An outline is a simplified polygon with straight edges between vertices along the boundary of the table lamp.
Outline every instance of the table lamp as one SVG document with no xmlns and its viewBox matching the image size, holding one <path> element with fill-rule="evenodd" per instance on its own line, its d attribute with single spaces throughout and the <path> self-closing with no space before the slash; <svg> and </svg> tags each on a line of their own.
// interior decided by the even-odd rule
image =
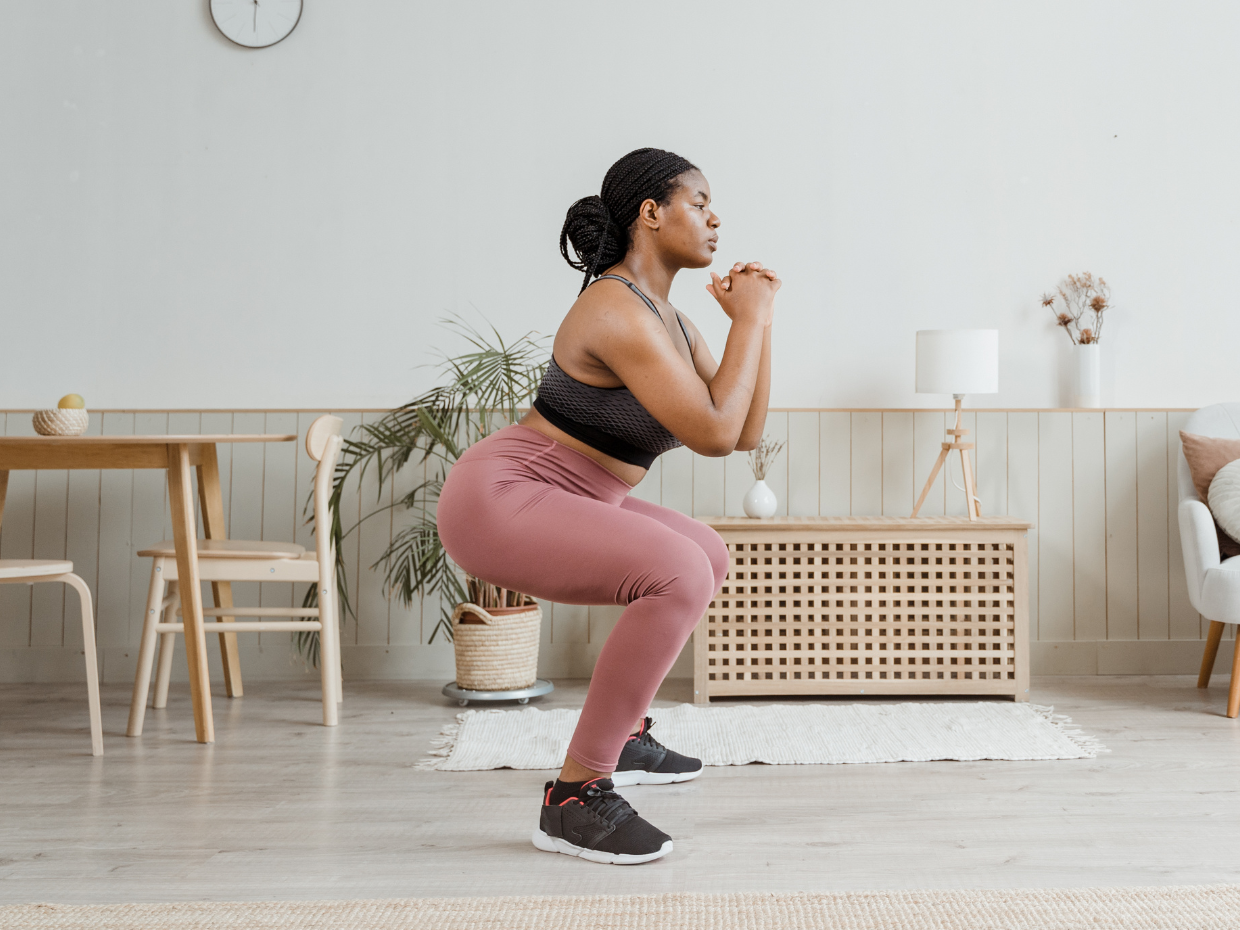
<svg viewBox="0 0 1240 930">
<path fill-rule="evenodd" d="M 981 514 L 968 452 L 976 447 L 963 439 L 970 431 L 961 428 L 961 402 L 966 394 L 998 393 L 998 331 L 991 329 L 961 329 L 957 330 L 926 330 L 916 332 L 916 393 L 952 394 L 955 401 L 955 427 L 946 431 L 950 440 L 942 443 L 941 451 L 912 513 L 916 517 L 936 477 L 953 451 L 960 451 L 969 519 L 974 522 Z"/>
</svg>

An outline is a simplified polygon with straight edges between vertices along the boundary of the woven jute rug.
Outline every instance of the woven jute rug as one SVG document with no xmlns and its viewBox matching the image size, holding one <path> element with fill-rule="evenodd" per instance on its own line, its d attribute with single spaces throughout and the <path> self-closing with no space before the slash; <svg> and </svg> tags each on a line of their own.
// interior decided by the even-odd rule
<svg viewBox="0 0 1240 930">
<path fill-rule="evenodd" d="M 659 740 L 681 753 L 702 759 L 706 765 L 863 763 L 948 760 L 1050 760 L 1092 758 L 1104 747 L 1051 708 L 1028 703 L 992 702 L 912 702 L 873 704 L 787 704 L 710 707 L 687 704 L 650 710 Z M 429 756 L 418 767 L 446 771 L 473 771 L 502 768 L 551 769 L 560 767 L 580 712 L 569 708 L 546 711 L 530 708 L 515 711 L 489 710 L 463 712 L 433 741 Z"/>
<path fill-rule="evenodd" d="M 317 930 L 1233 930 L 1240 925 L 1240 885 L 1050 890 L 892 892 L 821 894 L 791 893 L 687 894 L 628 896 L 445 898 L 382 901 L 118 905 L 96 906 L 44 905 L 0 907 L 0 925 L 9 930 Z"/>
</svg>

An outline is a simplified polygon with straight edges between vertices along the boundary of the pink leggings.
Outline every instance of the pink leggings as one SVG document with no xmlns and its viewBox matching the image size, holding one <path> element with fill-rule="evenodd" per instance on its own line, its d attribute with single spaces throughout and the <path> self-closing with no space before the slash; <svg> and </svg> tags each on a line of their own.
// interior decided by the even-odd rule
<svg viewBox="0 0 1240 930">
<path fill-rule="evenodd" d="M 450 469 L 436 510 L 439 535 L 448 554 L 467 572 L 494 584 L 554 602 L 589 605 L 627 605 L 598 657 L 581 717 L 567 752 L 572 759 L 593 771 L 613 772 L 622 747 L 724 579 L 729 560 L 724 542 L 714 530 L 681 513 L 628 496 L 630 486 L 594 460 L 530 428 L 513 423 L 471 446 Z"/>
</svg>

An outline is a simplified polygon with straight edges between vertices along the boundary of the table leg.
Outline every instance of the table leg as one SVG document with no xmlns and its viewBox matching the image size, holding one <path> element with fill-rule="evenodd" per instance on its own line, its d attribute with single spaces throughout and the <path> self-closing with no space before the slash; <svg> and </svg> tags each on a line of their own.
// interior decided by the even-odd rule
<svg viewBox="0 0 1240 930">
<path fill-rule="evenodd" d="M 169 494 L 181 600 L 185 645 L 196 734 L 198 742 L 207 743 L 214 741 L 209 675 L 207 667 L 196 540 L 196 526 L 191 485 L 192 479 L 188 445 L 170 443 L 167 447 Z"/>
<path fill-rule="evenodd" d="M 0 470 L 0 526 L 2 526 L 5 501 L 7 492 L 8 474 L 8 470 Z"/>
<path fill-rule="evenodd" d="M 226 539 L 227 535 L 223 509 L 216 447 L 212 445 L 203 449 L 203 459 L 197 470 L 199 496 L 206 539 Z M 239 697 L 243 695 L 243 690 L 236 633 L 219 633 L 220 645 L 226 692 L 229 697 Z M 230 607 L 234 605 L 230 582 L 213 582 L 211 587 L 215 606 L 220 609 Z M 222 622 L 234 622 L 236 618 L 229 616 L 216 618 Z"/>
</svg>

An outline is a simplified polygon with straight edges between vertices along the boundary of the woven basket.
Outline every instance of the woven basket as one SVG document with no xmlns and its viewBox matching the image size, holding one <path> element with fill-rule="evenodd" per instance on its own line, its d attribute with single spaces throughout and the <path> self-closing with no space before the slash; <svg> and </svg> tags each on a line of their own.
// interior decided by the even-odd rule
<svg viewBox="0 0 1240 930">
<path fill-rule="evenodd" d="M 499 608 L 488 610 L 473 604 L 464 603 L 457 605 L 452 617 L 456 666 L 456 684 L 458 688 L 479 691 L 502 691 L 523 689 L 533 686 L 537 678 L 537 663 L 542 615 L 540 607 L 536 602 L 525 606 Z M 484 622 L 461 622 L 466 614 Z"/>
<path fill-rule="evenodd" d="M 33 426 L 37 434 L 47 436 L 77 436 L 86 431 L 89 421 L 89 416 L 87 410 L 75 408 L 38 410 L 33 416 Z"/>
</svg>

